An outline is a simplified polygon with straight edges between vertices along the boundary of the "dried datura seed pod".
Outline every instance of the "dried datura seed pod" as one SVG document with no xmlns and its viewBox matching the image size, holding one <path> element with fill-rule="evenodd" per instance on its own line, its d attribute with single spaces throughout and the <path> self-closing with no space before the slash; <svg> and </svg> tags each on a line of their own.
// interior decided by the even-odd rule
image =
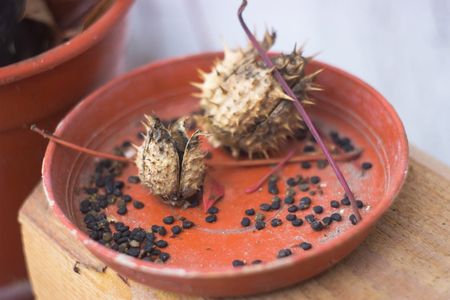
<svg viewBox="0 0 450 300">
<path fill-rule="evenodd" d="M 268 69 L 258 58 L 258 52 L 251 45 L 245 49 L 230 50 L 225 48 L 224 59 L 217 62 L 210 73 L 200 72 L 203 79 L 203 83 L 193 83 L 201 90 L 197 95 L 200 99 L 200 105 L 204 112 L 202 116 L 198 118 L 199 125 L 210 134 L 209 140 L 214 147 L 222 146 L 230 149 L 234 157 L 238 157 L 241 152 L 247 153 L 250 158 L 255 155 L 267 157 L 281 148 L 288 139 L 294 136 L 295 132 L 303 127 L 302 120 L 295 109 L 289 96 L 285 95 L 281 87 L 272 74 L 272 69 Z M 287 55 L 281 54 L 274 57 L 273 61 L 276 67 L 292 89 L 304 104 L 313 103 L 306 93 L 320 89 L 313 81 L 318 72 L 309 75 L 305 75 L 305 67 L 310 59 L 303 56 L 301 50 L 295 50 Z M 275 34 L 266 32 L 265 36 L 261 44 L 266 51 L 274 44 Z"/>
<path fill-rule="evenodd" d="M 147 132 L 145 136 L 144 141 L 137 149 L 136 164 L 138 168 L 141 182 L 152 191 L 152 193 L 160 197 L 164 202 L 174 206 L 182 206 L 186 204 L 186 200 L 202 188 L 205 172 L 204 154 L 200 148 L 200 131 L 197 130 L 189 139 L 184 126 L 184 119 L 180 119 L 174 123 L 169 128 L 165 128 L 158 118 L 150 116 L 145 116 L 144 126 Z"/>
</svg>

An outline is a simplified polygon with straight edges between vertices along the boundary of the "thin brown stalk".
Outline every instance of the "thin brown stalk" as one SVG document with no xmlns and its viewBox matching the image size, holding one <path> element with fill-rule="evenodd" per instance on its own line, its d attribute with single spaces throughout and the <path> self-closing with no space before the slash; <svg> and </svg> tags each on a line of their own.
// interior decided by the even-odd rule
<svg viewBox="0 0 450 300">
<path fill-rule="evenodd" d="M 238 167 L 252 167 L 272 165 L 281 162 L 284 158 L 270 158 L 266 159 L 259 159 L 231 161 L 217 161 L 211 160 L 206 162 L 207 165 L 213 167 L 229 168 Z M 311 161 L 326 160 L 325 154 L 320 153 L 314 153 L 310 154 L 295 155 L 285 164 Z M 336 154 L 332 156 L 337 161 L 348 161 L 353 159 L 359 156 L 363 152 L 359 149 L 354 151 L 346 153 Z"/>
<path fill-rule="evenodd" d="M 54 135 L 36 127 L 36 125 L 33 125 L 29 128 L 33 131 L 36 132 L 51 141 L 64 146 L 71 149 L 93 156 L 108 159 L 129 163 L 135 163 L 132 159 L 111 154 L 101 152 L 86 148 L 72 143 L 64 140 Z"/>
</svg>

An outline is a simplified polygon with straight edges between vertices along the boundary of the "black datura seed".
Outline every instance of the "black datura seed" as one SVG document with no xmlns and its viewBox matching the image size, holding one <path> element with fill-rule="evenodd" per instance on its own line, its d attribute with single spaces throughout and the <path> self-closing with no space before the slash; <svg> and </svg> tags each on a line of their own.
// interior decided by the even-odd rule
<svg viewBox="0 0 450 300">
<path fill-rule="evenodd" d="M 205 219 L 206 222 L 209 223 L 213 223 L 217 221 L 217 216 L 214 214 L 210 215 L 208 215 Z"/>
<path fill-rule="evenodd" d="M 245 213 L 247 216 L 251 216 L 255 215 L 255 210 L 252 208 L 250 209 L 245 210 Z"/>
<path fill-rule="evenodd" d="M 299 245 L 303 250 L 307 251 L 305 250 L 309 250 L 313 247 L 312 246 L 310 243 L 306 242 L 303 242 Z"/>
<path fill-rule="evenodd" d="M 244 261 L 240 260 L 233 260 L 232 263 L 233 267 L 241 267 L 245 265 Z"/>
<path fill-rule="evenodd" d="M 294 220 L 290 223 L 295 227 L 298 227 L 302 225 L 303 225 L 303 220 L 298 218 Z"/>
<path fill-rule="evenodd" d="M 292 255 L 292 251 L 289 249 L 281 249 L 278 253 L 277 258 L 284 258 L 289 256 Z"/>
<path fill-rule="evenodd" d="M 242 217 L 241 224 L 243 227 L 248 227 L 251 223 L 250 219 L 248 217 L 244 217 L 243 219 Z"/>
</svg>

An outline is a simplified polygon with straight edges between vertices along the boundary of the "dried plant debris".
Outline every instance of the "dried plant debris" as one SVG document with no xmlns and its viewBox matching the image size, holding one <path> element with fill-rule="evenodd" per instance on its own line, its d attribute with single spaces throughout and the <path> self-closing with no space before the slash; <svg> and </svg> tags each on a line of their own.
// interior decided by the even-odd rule
<svg viewBox="0 0 450 300">
<path fill-rule="evenodd" d="M 294 137 L 296 130 L 303 127 L 301 118 L 295 110 L 292 103 L 292 99 L 284 93 L 281 87 L 272 74 L 272 69 L 265 67 L 264 63 L 260 61 L 258 52 L 250 45 L 245 49 L 230 50 L 225 48 L 224 60 L 217 61 L 210 73 L 200 72 L 204 82 L 193 84 L 200 89 L 200 105 L 204 112 L 203 116 L 199 118 L 199 125 L 210 134 L 209 141 L 216 147 L 222 146 L 230 149 L 233 156 L 237 157 L 244 151 L 250 158 L 262 155 L 266 157 L 273 153 L 277 152 L 290 137 Z M 281 54 L 274 57 L 273 62 L 278 70 L 283 76 L 298 97 L 305 104 L 312 103 L 307 92 L 320 89 L 313 81 L 317 73 L 306 75 L 305 68 L 310 58 L 304 57 L 301 49 L 292 51 L 289 55 Z M 266 32 L 261 45 L 267 50 L 272 46 L 275 40 L 275 34 Z"/>
<path fill-rule="evenodd" d="M 184 125 L 185 119 L 181 119 L 172 124 L 169 128 L 166 128 L 158 118 L 146 115 L 144 124 L 146 131 L 142 145 L 137 148 L 136 164 L 139 170 L 139 176 L 142 184 L 149 188 L 153 193 L 161 198 L 164 202 L 174 206 L 184 206 L 189 204 L 186 200 L 196 194 L 202 187 L 206 168 L 204 162 L 204 158 L 205 154 L 201 151 L 199 138 L 201 134 L 198 130 L 188 138 Z"/>
</svg>

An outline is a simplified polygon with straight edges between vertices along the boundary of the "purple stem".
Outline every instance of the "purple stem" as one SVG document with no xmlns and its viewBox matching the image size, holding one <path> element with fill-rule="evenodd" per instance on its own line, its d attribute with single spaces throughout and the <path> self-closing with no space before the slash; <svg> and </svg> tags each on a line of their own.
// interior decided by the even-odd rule
<svg viewBox="0 0 450 300">
<path fill-rule="evenodd" d="M 355 215 L 358 221 L 361 220 L 361 216 L 358 210 L 354 196 L 345 178 L 324 143 L 313 123 L 298 99 L 286 82 L 278 70 L 277 70 L 265 51 L 248 28 L 243 19 L 242 14 L 247 5 L 247 0 L 244 0 L 238 10 L 238 18 L 246 34 L 254 47 L 258 52 L 261 58 L 268 68 L 273 68 L 273 74 L 287 95 L 294 99 L 293 103 L 295 107 L 304 121 L 332 167 L 338 180 L 344 189 L 345 192 L 350 201 L 354 215 Z"/>
</svg>

